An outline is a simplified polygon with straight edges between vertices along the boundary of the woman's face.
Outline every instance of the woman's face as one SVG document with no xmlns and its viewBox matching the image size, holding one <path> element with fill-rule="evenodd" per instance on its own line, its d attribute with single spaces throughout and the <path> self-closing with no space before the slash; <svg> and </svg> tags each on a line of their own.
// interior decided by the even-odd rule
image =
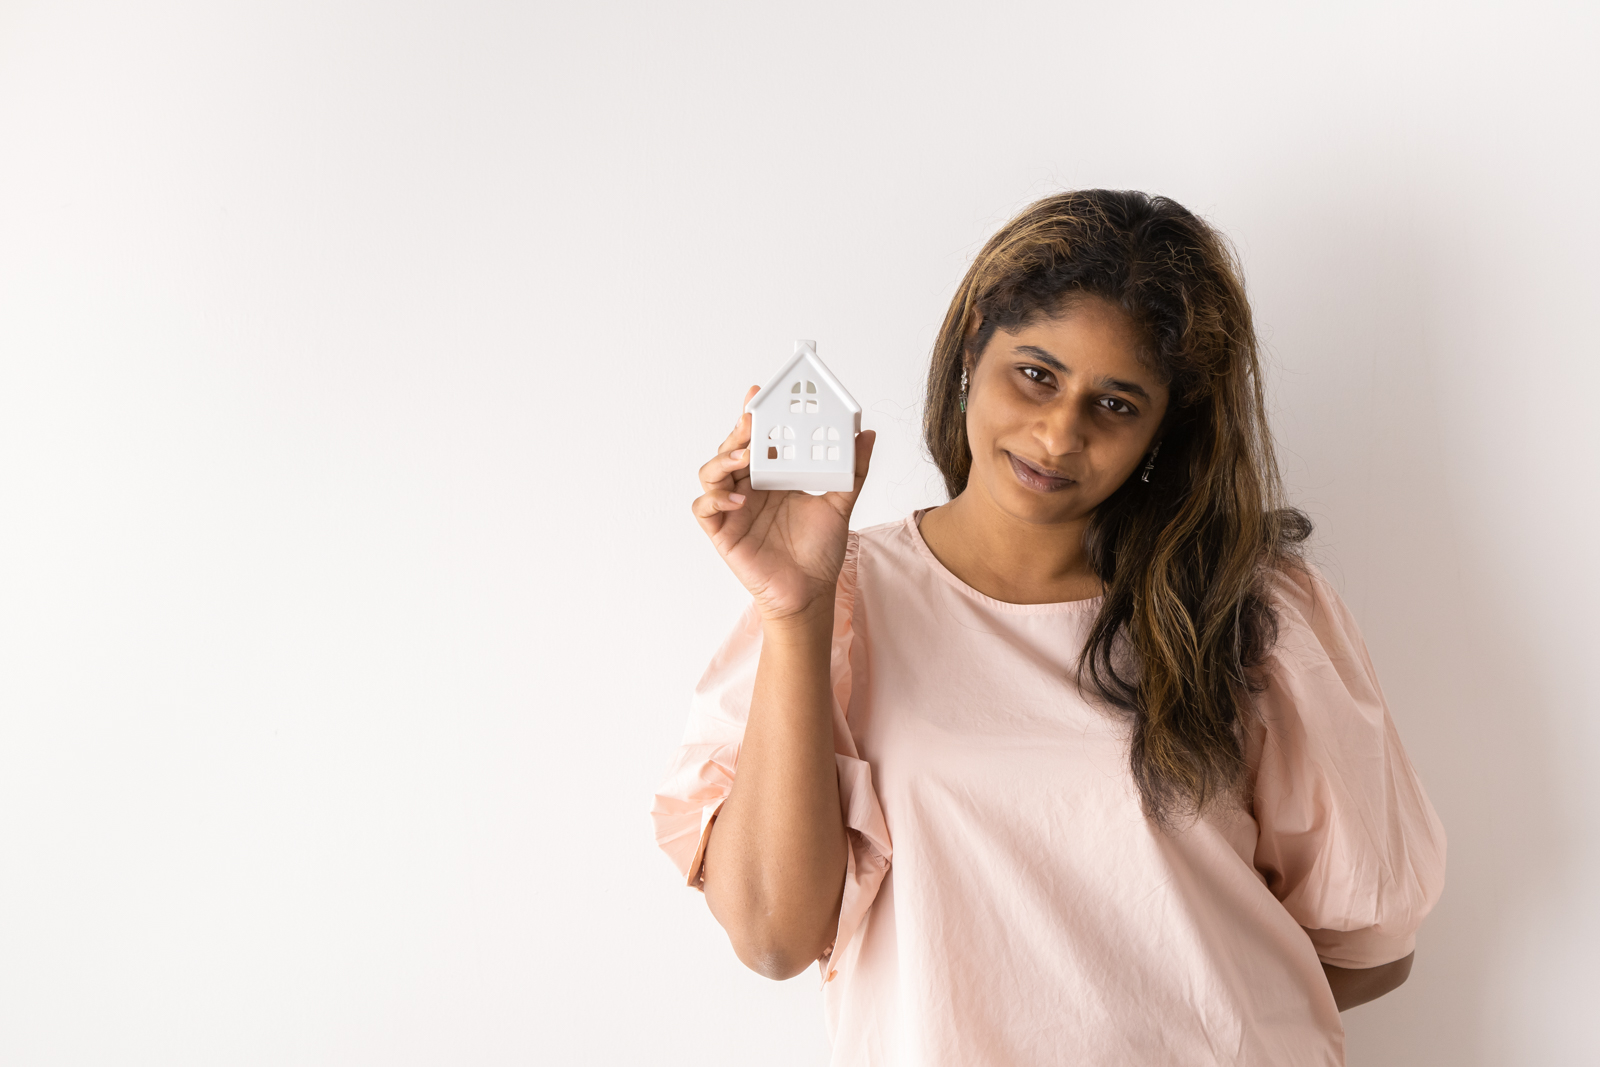
<svg viewBox="0 0 1600 1067">
<path fill-rule="evenodd" d="M 970 375 L 966 425 L 973 458 L 968 491 L 979 490 L 1004 512 L 1025 522 L 1053 524 L 1083 519 L 1143 465 L 1168 406 L 1168 387 L 1138 359 L 1139 338 L 1125 314 L 1096 297 L 1076 301 L 1058 318 L 1038 321 L 1014 333 L 996 329 Z"/>
</svg>

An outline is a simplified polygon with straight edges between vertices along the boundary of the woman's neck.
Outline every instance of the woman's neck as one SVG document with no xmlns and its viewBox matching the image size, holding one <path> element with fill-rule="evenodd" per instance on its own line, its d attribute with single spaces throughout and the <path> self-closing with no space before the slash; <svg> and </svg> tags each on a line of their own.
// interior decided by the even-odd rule
<svg viewBox="0 0 1600 1067">
<path fill-rule="evenodd" d="M 1090 566 L 1083 542 L 1089 518 L 1048 525 L 1025 522 L 980 499 L 969 489 L 947 504 L 924 513 L 920 526 L 923 539 L 940 563 L 959 579 L 981 593 L 1004 602 L 1020 604 L 1052 603 L 1087 599 L 1100 595 L 1104 588 Z"/>
</svg>

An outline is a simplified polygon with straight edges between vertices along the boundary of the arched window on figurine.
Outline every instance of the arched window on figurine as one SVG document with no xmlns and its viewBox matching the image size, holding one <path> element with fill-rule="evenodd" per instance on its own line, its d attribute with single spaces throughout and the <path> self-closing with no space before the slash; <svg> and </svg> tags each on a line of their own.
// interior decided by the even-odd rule
<svg viewBox="0 0 1600 1067">
<path fill-rule="evenodd" d="M 816 382 L 808 380 L 798 380 L 792 383 L 790 390 L 791 397 L 789 408 L 791 413 L 817 414 L 819 410 L 818 391 Z"/>
<path fill-rule="evenodd" d="M 783 441 L 793 441 L 796 437 L 795 431 L 793 427 L 782 425 L 773 425 L 766 435 L 768 440 L 775 443 L 769 445 L 767 449 L 767 460 L 792 460 L 795 456 L 795 446 L 791 444 L 784 444 Z"/>
</svg>

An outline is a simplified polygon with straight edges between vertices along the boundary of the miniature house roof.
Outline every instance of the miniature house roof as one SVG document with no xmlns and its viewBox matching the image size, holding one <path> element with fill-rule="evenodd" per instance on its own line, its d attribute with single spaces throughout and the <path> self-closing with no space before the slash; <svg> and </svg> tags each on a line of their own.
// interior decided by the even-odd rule
<svg viewBox="0 0 1600 1067">
<path fill-rule="evenodd" d="M 797 367 L 803 362 L 812 368 L 817 378 L 832 391 L 852 414 L 859 413 L 862 408 L 816 354 L 816 343 L 812 340 L 796 340 L 793 354 L 746 405 L 745 410 L 753 412 L 773 394 L 778 393 L 785 382 L 794 375 Z"/>
</svg>

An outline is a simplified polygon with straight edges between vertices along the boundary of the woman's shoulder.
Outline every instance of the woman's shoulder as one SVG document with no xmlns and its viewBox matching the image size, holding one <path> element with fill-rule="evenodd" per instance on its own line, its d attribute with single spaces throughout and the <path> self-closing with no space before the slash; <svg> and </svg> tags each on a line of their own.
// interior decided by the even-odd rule
<svg viewBox="0 0 1600 1067">
<path fill-rule="evenodd" d="M 1290 557 L 1278 559 L 1265 568 L 1264 581 L 1265 590 L 1275 610 L 1289 608 L 1298 614 L 1314 605 L 1320 587 L 1325 581 L 1313 563 L 1303 559 Z"/>
<path fill-rule="evenodd" d="M 920 538 L 915 525 L 920 511 L 909 516 L 850 531 L 846 549 L 847 569 L 851 571 L 853 579 L 856 562 L 863 556 L 878 559 L 889 557 L 911 558 L 917 556 L 917 548 Z"/>
<path fill-rule="evenodd" d="M 1275 610 L 1289 610 L 1299 618 L 1309 621 L 1319 613 L 1336 606 L 1342 609 L 1343 605 L 1338 593 L 1317 565 L 1309 560 L 1292 556 L 1278 559 L 1266 568 L 1264 586 Z"/>
<path fill-rule="evenodd" d="M 920 511 L 907 517 L 849 531 L 839 578 L 839 606 L 848 609 L 856 599 L 865 572 L 876 575 L 876 581 L 881 583 L 887 575 L 897 575 L 918 564 L 918 548 L 921 543 L 916 524 Z"/>
<path fill-rule="evenodd" d="M 919 511 L 905 517 L 851 531 L 851 537 L 862 543 L 878 547 L 893 547 L 905 544 L 909 541 Z"/>
<path fill-rule="evenodd" d="M 1363 664 L 1367 659 L 1364 642 L 1356 619 L 1336 589 L 1317 566 L 1309 560 L 1290 558 L 1279 561 L 1268 569 L 1265 582 L 1277 632 L 1275 647 L 1281 665 L 1332 662 L 1338 666 L 1353 660 Z"/>
</svg>

